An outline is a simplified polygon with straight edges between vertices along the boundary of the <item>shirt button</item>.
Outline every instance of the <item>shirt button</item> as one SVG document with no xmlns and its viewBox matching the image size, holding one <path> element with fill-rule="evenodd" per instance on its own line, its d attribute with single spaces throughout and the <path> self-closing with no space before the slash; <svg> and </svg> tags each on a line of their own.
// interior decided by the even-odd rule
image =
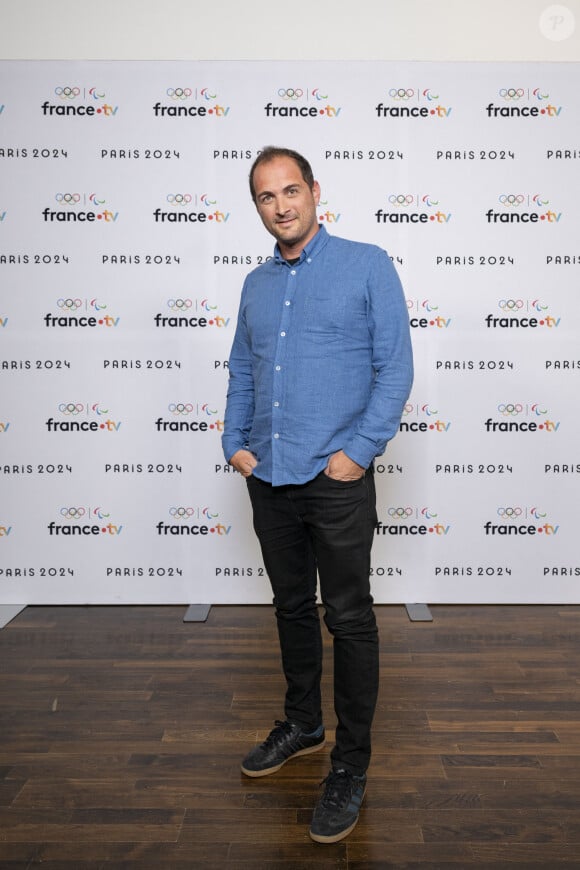
<svg viewBox="0 0 580 870">
<path fill-rule="evenodd" d="M 285 301 L 285 305 L 288 306 L 292 305 L 291 304 L 291 302 L 289 301 Z"/>
<path fill-rule="evenodd" d="M 280 435 L 277 433 L 274 434 L 274 439 L 279 439 Z"/>
<path fill-rule="evenodd" d="M 277 401 L 274 402 L 274 407 L 279 407 L 280 405 L 281 404 Z"/>
<path fill-rule="evenodd" d="M 307 263 L 311 263 L 311 258 L 307 258 L 307 262 L 306 260 Z"/>
<path fill-rule="evenodd" d="M 292 276 L 296 275 L 296 270 L 291 270 L 291 275 L 294 275 Z"/>
<path fill-rule="evenodd" d="M 285 337 L 287 332 L 283 331 L 280 333 L 281 337 Z"/>
<path fill-rule="evenodd" d="M 275 368 L 276 371 L 280 371 L 281 370 L 281 366 L 279 365 L 278 364 Z"/>
</svg>

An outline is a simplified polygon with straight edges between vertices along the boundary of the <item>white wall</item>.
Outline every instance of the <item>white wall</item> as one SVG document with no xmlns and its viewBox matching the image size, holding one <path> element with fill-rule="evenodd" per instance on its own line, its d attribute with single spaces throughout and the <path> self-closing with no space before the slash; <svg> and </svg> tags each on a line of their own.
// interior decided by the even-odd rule
<svg viewBox="0 0 580 870">
<path fill-rule="evenodd" d="M 261 59 L 296 60 L 309 59 L 539 61 L 580 61 L 580 0 L 554 4 L 547 0 L 293 0 L 283 8 L 269 0 L 68 0 L 0 0 L 0 57 L 6 59 Z"/>
</svg>

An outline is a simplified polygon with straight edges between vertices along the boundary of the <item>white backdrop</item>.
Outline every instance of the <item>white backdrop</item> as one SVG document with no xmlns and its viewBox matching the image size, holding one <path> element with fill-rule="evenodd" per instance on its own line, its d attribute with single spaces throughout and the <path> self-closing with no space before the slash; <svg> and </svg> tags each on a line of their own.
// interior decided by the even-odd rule
<svg viewBox="0 0 580 870">
<path fill-rule="evenodd" d="M 247 176 L 253 158 L 266 143 L 292 146 L 308 155 L 323 190 L 320 219 L 332 233 L 381 245 L 393 256 L 405 287 L 414 340 L 416 379 L 400 432 L 377 465 L 379 525 L 373 553 L 373 587 L 377 602 L 577 602 L 580 567 L 575 528 L 580 472 L 577 399 L 580 356 L 578 337 L 580 250 L 577 243 L 579 178 L 578 65 L 349 62 L 5 62 L 0 65 L 0 278 L 0 473 L 0 603 L 103 603 L 262 602 L 271 598 L 253 533 L 244 482 L 224 464 L 220 446 L 229 353 L 243 276 L 273 251 L 248 197 Z"/>
</svg>

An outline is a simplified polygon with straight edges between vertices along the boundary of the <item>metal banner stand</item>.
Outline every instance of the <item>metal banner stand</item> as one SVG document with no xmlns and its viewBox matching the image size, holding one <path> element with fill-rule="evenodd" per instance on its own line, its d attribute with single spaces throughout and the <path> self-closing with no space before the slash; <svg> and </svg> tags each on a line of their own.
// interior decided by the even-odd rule
<svg viewBox="0 0 580 870">
<path fill-rule="evenodd" d="M 414 622 L 420 621 L 425 622 L 432 622 L 433 618 L 428 606 L 425 604 L 407 604 L 405 605 L 409 619 Z"/>
<path fill-rule="evenodd" d="M 209 614 L 211 608 L 211 604 L 190 604 L 184 616 L 183 622 L 205 622 Z"/>
<path fill-rule="evenodd" d="M 15 604 L 13 605 L 0 605 L 0 630 L 6 626 L 10 622 L 23 610 L 28 606 L 24 604 L 21 605 Z"/>
</svg>

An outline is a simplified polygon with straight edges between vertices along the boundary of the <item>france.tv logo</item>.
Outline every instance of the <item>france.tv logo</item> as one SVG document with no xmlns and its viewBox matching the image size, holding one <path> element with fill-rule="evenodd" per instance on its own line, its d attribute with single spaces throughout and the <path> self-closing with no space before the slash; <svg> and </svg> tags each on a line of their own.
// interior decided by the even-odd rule
<svg viewBox="0 0 580 870">
<path fill-rule="evenodd" d="M 54 197 L 56 208 L 46 207 L 42 212 L 44 222 L 71 223 L 89 223 L 100 222 L 104 224 L 112 224 L 116 222 L 119 215 L 119 211 L 111 211 L 104 197 L 96 193 L 58 192 Z"/>
<path fill-rule="evenodd" d="M 123 423 L 117 419 L 112 419 L 110 410 L 101 403 L 88 403 L 68 401 L 59 403 L 58 408 L 60 419 L 49 417 L 45 422 L 46 429 L 50 433 L 91 432 L 110 433 L 118 433 Z"/>
<path fill-rule="evenodd" d="M 497 306 L 500 310 L 500 315 L 488 314 L 483 318 L 487 328 L 502 328 L 506 329 L 517 328 L 535 329 L 540 328 L 552 330 L 557 329 L 561 323 L 561 317 L 556 317 L 549 313 L 549 306 L 539 299 L 503 298 L 498 301 Z"/>
<path fill-rule="evenodd" d="M 204 537 L 213 535 L 220 538 L 227 537 L 232 529 L 232 525 L 221 520 L 219 512 L 207 506 L 203 508 L 183 505 L 169 507 L 167 520 L 160 520 L 155 526 L 158 536 L 185 536 Z"/>
<path fill-rule="evenodd" d="M 327 91 L 318 87 L 311 89 L 294 86 L 283 86 L 276 89 L 275 95 L 276 103 L 268 102 L 264 108 L 266 117 L 305 118 L 309 117 L 314 118 L 337 119 L 343 108 L 329 103 L 329 95 Z"/>
<path fill-rule="evenodd" d="M 200 195 L 184 192 L 171 192 L 166 195 L 165 204 L 167 211 L 159 207 L 154 210 L 153 215 L 155 223 L 199 223 L 212 222 L 218 224 L 226 224 L 230 217 L 230 212 L 225 212 L 219 207 L 218 200 L 212 195 L 205 193 Z"/>
<path fill-rule="evenodd" d="M 375 113 L 380 118 L 416 118 L 445 120 L 451 115 L 452 107 L 442 104 L 439 90 L 431 88 L 391 87 L 388 91 L 386 97 L 388 101 L 386 104 L 382 102 L 375 106 Z"/>
<path fill-rule="evenodd" d="M 559 223 L 562 217 L 562 213 L 554 210 L 548 198 L 542 194 L 502 193 L 496 198 L 500 210 L 489 209 L 485 214 L 488 223 L 495 224 L 517 224 L 522 223 L 527 224 L 534 223 L 552 225 Z"/>
<path fill-rule="evenodd" d="M 230 106 L 225 105 L 214 88 L 207 87 L 197 88 L 188 86 L 178 85 L 165 88 L 164 102 L 158 101 L 153 105 L 153 113 L 155 117 L 176 117 L 223 118 L 227 117 L 230 111 Z"/>
<path fill-rule="evenodd" d="M 200 300 L 188 298 L 174 297 L 167 300 L 166 305 L 170 312 L 169 316 L 159 313 L 154 315 L 153 319 L 156 327 L 168 327 L 172 328 L 189 327 L 197 327 L 201 328 L 212 327 L 221 329 L 228 327 L 231 321 L 231 317 L 220 314 L 218 305 L 214 304 L 206 298 Z"/>
<path fill-rule="evenodd" d="M 540 87 L 533 88 L 508 86 L 500 88 L 497 94 L 501 102 L 499 106 L 492 102 L 487 105 L 485 110 L 488 118 L 547 118 L 554 119 L 560 117 L 563 107 L 554 104 L 548 91 Z"/>
<path fill-rule="evenodd" d="M 418 508 L 407 505 L 401 506 L 390 506 L 387 511 L 387 518 L 386 522 L 379 520 L 374 532 L 378 536 L 386 535 L 399 536 L 419 536 L 434 535 L 440 537 L 444 537 L 448 535 L 451 529 L 451 525 L 445 522 L 439 517 L 438 512 L 429 507 Z"/>
<path fill-rule="evenodd" d="M 86 88 L 75 85 L 59 85 L 54 88 L 53 94 L 58 102 L 52 103 L 47 100 L 41 105 L 43 116 L 70 117 L 99 117 L 110 118 L 116 116 L 119 107 L 109 102 L 105 93 L 102 89 L 95 87 Z"/>
<path fill-rule="evenodd" d="M 107 510 L 101 507 L 66 506 L 59 509 L 59 522 L 50 521 L 47 528 L 50 536 L 70 537 L 79 536 L 99 536 L 116 537 L 120 535 L 124 527 L 111 521 L 111 515 Z"/>
<path fill-rule="evenodd" d="M 489 417 L 483 422 L 486 433 L 530 433 L 553 434 L 560 430 L 560 421 L 555 420 L 547 407 L 540 402 L 528 403 L 515 401 L 499 402 L 496 408 L 496 419 Z"/>
<path fill-rule="evenodd" d="M 387 211 L 380 207 L 374 214 L 377 223 L 414 224 L 423 224 L 444 225 L 449 223 L 452 217 L 451 213 L 442 210 L 439 197 L 428 194 L 392 193 L 387 196 Z"/>
<path fill-rule="evenodd" d="M 220 417 L 219 410 L 209 403 L 197 403 L 181 402 L 170 402 L 167 408 L 170 416 L 168 420 L 159 416 L 155 421 L 154 425 L 157 432 L 200 432 L 204 433 L 211 432 L 219 433 L 223 432 L 224 421 Z"/>
<path fill-rule="evenodd" d="M 495 521 L 488 520 L 483 527 L 486 536 L 521 536 L 532 537 L 539 535 L 546 537 L 552 537 L 558 534 L 560 526 L 548 521 L 547 513 L 538 507 L 525 507 L 516 505 L 501 506 L 497 508 Z"/>
</svg>

